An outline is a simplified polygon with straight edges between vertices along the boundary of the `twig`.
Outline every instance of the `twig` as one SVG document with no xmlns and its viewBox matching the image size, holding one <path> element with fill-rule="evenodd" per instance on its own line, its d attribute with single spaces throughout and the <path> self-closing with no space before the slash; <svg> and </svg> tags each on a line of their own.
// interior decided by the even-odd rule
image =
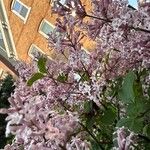
<svg viewBox="0 0 150 150">
<path fill-rule="evenodd" d="M 86 126 L 85 126 L 80 122 L 78 123 L 82 126 L 85 131 L 89 133 L 89 134 L 95 141 L 101 149 L 102 150 L 104 150 L 103 146 L 102 146 L 95 136 L 96 135 L 94 135 L 90 132 Z"/>
<path fill-rule="evenodd" d="M 105 22 L 110 22 L 111 24 L 112 21 L 108 19 L 102 18 L 95 16 L 87 14 L 84 16 L 91 18 L 97 19 Z"/>
</svg>

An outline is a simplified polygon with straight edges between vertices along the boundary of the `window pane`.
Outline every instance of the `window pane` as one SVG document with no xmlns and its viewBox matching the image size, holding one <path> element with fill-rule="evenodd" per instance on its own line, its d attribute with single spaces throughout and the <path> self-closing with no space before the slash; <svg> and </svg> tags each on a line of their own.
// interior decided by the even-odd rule
<svg viewBox="0 0 150 150">
<path fill-rule="evenodd" d="M 0 33 L 0 46 L 4 51 L 5 49 L 5 47 L 2 35 L 1 30 Z"/>
<path fill-rule="evenodd" d="M 34 56 L 34 54 L 35 56 L 37 52 L 38 54 L 38 49 L 37 48 L 33 46 L 30 52 L 30 54 Z"/>
<path fill-rule="evenodd" d="M 22 3 L 18 0 L 15 0 L 14 4 L 13 2 L 13 6 L 12 9 L 18 13 L 15 15 L 20 15 L 18 16 L 22 18 L 20 19 L 24 19 L 23 20 L 27 18 L 27 16 L 29 9 L 26 5 Z"/>
<path fill-rule="evenodd" d="M 28 9 L 23 6 L 22 7 L 22 8 L 20 12 L 21 13 L 19 14 L 25 18 L 27 14 L 28 10 Z"/>
<path fill-rule="evenodd" d="M 129 5 L 130 5 L 134 8 L 138 9 L 138 1 L 136 0 L 128 0 Z"/>
<path fill-rule="evenodd" d="M 64 5 L 66 0 L 60 0 L 60 3 Z"/>
<path fill-rule="evenodd" d="M 29 56 L 36 59 L 37 58 L 41 57 L 44 53 L 41 52 L 36 46 L 32 45 L 29 50 Z"/>
<path fill-rule="evenodd" d="M 19 2 L 15 1 L 13 7 L 14 10 L 18 12 L 20 12 L 21 6 L 21 4 Z"/>
<path fill-rule="evenodd" d="M 41 30 L 43 32 L 46 34 L 51 33 L 49 32 L 53 31 L 53 27 L 48 24 L 49 23 L 44 22 L 42 25 Z"/>
</svg>

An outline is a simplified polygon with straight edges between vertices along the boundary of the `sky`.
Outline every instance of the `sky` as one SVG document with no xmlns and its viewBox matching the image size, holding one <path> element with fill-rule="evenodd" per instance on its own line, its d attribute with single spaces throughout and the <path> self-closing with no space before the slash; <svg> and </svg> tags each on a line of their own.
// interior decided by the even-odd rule
<svg viewBox="0 0 150 150">
<path fill-rule="evenodd" d="M 134 8 L 138 8 L 138 4 L 137 0 L 128 0 L 130 5 L 134 7 Z"/>
<path fill-rule="evenodd" d="M 134 7 L 134 8 L 138 8 L 138 2 L 137 1 L 139 0 L 128 0 L 130 5 Z M 63 5 L 65 2 L 65 0 L 60 0 L 60 1 Z"/>
</svg>

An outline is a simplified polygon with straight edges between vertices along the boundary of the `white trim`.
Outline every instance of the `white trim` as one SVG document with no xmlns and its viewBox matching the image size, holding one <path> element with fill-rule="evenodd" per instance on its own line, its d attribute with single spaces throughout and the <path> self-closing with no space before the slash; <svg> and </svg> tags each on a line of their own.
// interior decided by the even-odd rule
<svg viewBox="0 0 150 150">
<path fill-rule="evenodd" d="M 34 47 L 40 52 L 43 54 L 45 54 L 39 47 L 34 44 L 32 44 L 29 49 L 28 51 L 28 55 L 32 58 L 34 58 L 34 57 L 31 53 L 32 48 Z"/>
<path fill-rule="evenodd" d="M 6 24 L 8 31 L 9 37 L 12 45 L 13 51 L 15 53 L 13 53 L 16 59 L 18 59 L 17 53 L 13 38 L 10 26 L 7 15 L 3 0 L 0 0 L 0 4 L 1 4 L 4 17 L 5 20 L 1 20 Z M 7 48 L 6 52 L 7 50 L 8 57 L 12 57 L 10 52 Z M 3 32 L 3 27 L 2 29 Z M 0 24 L 3 25 L 1 23 Z M 2 27 L 4 26 L 0 26 Z"/>
<path fill-rule="evenodd" d="M 23 20 L 24 24 L 25 24 L 28 18 L 29 14 L 31 10 L 31 7 L 28 6 L 21 2 L 20 0 L 13 0 L 11 7 L 11 11 L 16 15 Z M 18 13 L 15 9 L 14 11 L 13 6 L 15 2 L 16 1 L 18 2 L 22 5 L 28 10 L 25 18 L 24 17 L 19 14 L 21 13 Z"/>
<path fill-rule="evenodd" d="M 2 23 L 0 21 L 0 28 L 2 35 L 4 43 L 4 45 L 6 49 L 6 51 L 8 55 L 8 57 L 12 57 L 11 56 L 8 45 L 7 44 L 7 39 L 5 38 L 5 34 L 3 30 Z"/>
<path fill-rule="evenodd" d="M 46 38 L 48 38 L 48 35 L 44 33 L 41 29 L 42 25 L 46 22 L 48 24 L 49 24 L 54 30 L 55 26 L 45 19 L 43 19 L 40 24 L 39 29 L 39 33 L 42 35 Z"/>
<path fill-rule="evenodd" d="M 0 68 L 0 77 L 3 72 L 3 69 Z"/>
<path fill-rule="evenodd" d="M 90 54 L 90 53 L 87 49 L 82 46 L 81 49 L 82 51 L 83 49 L 86 53 Z"/>
<path fill-rule="evenodd" d="M 34 46 L 37 50 L 38 48 L 38 51 L 42 53 L 42 54 L 47 56 L 49 59 L 53 60 L 50 55 L 48 55 L 40 49 L 37 45 L 33 44 L 32 44 L 29 49 L 28 52 L 29 57 L 34 58 L 36 58 L 31 54 L 31 50 Z"/>
<path fill-rule="evenodd" d="M 0 68 L 0 79 L 1 79 L 4 71 L 2 71 L 4 70 Z"/>
<path fill-rule="evenodd" d="M 2 34 L 1 28 L 0 26 L 0 31 L 2 38 L 4 44 L 4 48 L 5 46 L 4 39 L 3 38 L 4 38 Z M 0 48 L 5 52 L 6 52 L 5 48 L 4 49 L 1 45 Z"/>
<path fill-rule="evenodd" d="M 7 72 L 6 72 L 2 69 L 0 69 L 0 79 L 3 79 L 8 75 Z"/>
<path fill-rule="evenodd" d="M 3 47 L 0 46 L 0 50 L 1 49 L 5 52 L 6 52 L 5 48 L 4 50 Z M 4 43 L 4 45 L 5 45 L 5 44 Z"/>
</svg>

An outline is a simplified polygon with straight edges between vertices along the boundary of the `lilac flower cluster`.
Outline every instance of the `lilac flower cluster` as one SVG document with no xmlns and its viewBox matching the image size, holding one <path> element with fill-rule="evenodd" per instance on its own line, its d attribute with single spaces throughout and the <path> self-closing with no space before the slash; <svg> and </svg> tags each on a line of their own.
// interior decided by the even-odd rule
<svg viewBox="0 0 150 150">
<path fill-rule="evenodd" d="M 124 150 L 122 149 L 126 150 L 130 149 L 134 149 L 135 148 L 131 145 L 134 143 L 135 134 L 129 131 L 123 127 L 119 128 L 118 128 L 116 132 L 117 134 L 117 140 L 118 146 L 113 148 L 115 150 Z"/>
<path fill-rule="evenodd" d="M 81 141 L 80 137 L 76 137 L 80 128 L 78 121 L 78 114 L 69 111 L 65 111 L 63 106 L 67 97 L 69 104 L 73 103 L 73 95 L 75 99 L 76 98 L 75 94 L 69 94 L 68 92 L 75 92 L 74 88 L 69 84 L 65 85 L 61 83 L 59 84 L 53 79 L 46 77 L 34 83 L 32 87 L 28 87 L 25 81 L 31 76 L 30 71 L 33 70 L 35 71 L 32 66 L 23 63 L 19 63 L 20 68 L 25 68 L 20 70 L 20 78 L 16 84 L 16 88 L 13 95 L 9 99 L 11 107 L 8 109 L 1 109 L 1 113 L 6 113 L 9 115 L 6 119 L 8 122 L 6 129 L 6 136 L 9 136 L 9 134 L 15 135 L 14 143 L 11 145 L 7 145 L 4 149 L 19 149 L 19 147 L 23 147 L 23 149 L 35 149 L 37 148 L 41 150 L 45 150 L 49 149 L 54 150 L 58 150 L 67 147 L 68 150 L 72 148 L 81 147 L 81 149 L 85 149 L 85 147 L 89 148 L 89 144 L 85 141 Z M 70 98 L 72 100 L 69 102 Z"/>
<path fill-rule="evenodd" d="M 33 150 L 38 148 L 40 150 L 59 150 L 63 149 L 72 150 L 86 150 L 90 149 L 89 139 L 87 135 L 82 134 L 81 123 L 81 117 L 84 112 L 84 102 L 92 101 L 96 106 L 96 107 L 104 109 L 106 101 L 114 103 L 116 99 L 112 102 L 112 95 L 103 94 L 106 88 L 109 89 L 112 81 L 117 77 L 124 75 L 128 70 L 132 70 L 143 67 L 144 68 L 149 68 L 150 61 L 149 57 L 150 39 L 150 17 L 149 6 L 146 6 L 137 10 L 133 10 L 127 6 L 127 2 L 123 0 L 91 0 L 92 4 L 92 9 L 91 14 L 87 13 L 85 8 L 80 0 L 66 0 L 63 5 L 59 0 L 54 0 L 52 8 L 53 12 L 59 15 L 54 32 L 49 34 L 49 46 L 64 56 L 64 60 L 47 60 L 46 68 L 47 72 L 43 78 L 33 83 L 31 87 L 26 86 L 26 81 L 31 77 L 33 72 L 38 72 L 38 68 L 34 65 L 28 65 L 21 63 L 16 67 L 19 71 L 20 77 L 16 84 L 16 88 L 14 93 L 9 100 L 11 107 L 8 109 L 1 110 L 2 113 L 8 113 L 7 122 L 6 135 L 13 134 L 15 137 L 13 144 L 5 146 L 5 150 L 10 149 L 17 149 L 21 146 L 26 150 Z M 120 128 L 117 132 L 118 138 L 117 138 L 119 149 L 128 149 L 132 142 L 132 134 L 126 135 L 124 128 Z M 85 35 L 95 40 L 97 44 L 95 49 L 91 53 L 87 53 L 83 50 L 81 42 Z M 87 17 L 89 18 L 88 22 L 83 20 Z M 79 107 L 77 113 L 75 107 Z M 95 138 L 93 134 L 91 134 L 93 138 Z M 106 99 L 104 104 L 104 99 Z"/>
<path fill-rule="evenodd" d="M 64 50 L 69 50 L 71 58 L 77 57 L 78 53 L 80 50 L 82 45 L 80 41 L 83 37 L 81 35 L 87 31 L 89 36 L 97 42 L 96 54 L 100 62 L 99 64 L 100 72 L 104 72 L 103 75 L 108 79 L 124 74 L 127 70 L 140 67 L 149 67 L 149 54 L 150 28 L 149 24 L 150 20 L 149 13 L 149 6 L 140 7 L 137 11 L 127 6 L 127 1 L 123 1 L 101 0 L 103 1 L 92 0 L 93 11 L 90 15 L 86 13 L 80 0 L 76 2 L 69 0 L 63 6 L 66 8 L 70 8 L 70 10 L 60 11 L 63 12 L 63 16 L 56 24 L 56 32 L 64 31 L 53 42 L 52 37 L 56 34 L 50 34 L 49 39 L 50 48 L 53 45 L 58 51 L 64 54 Z M 72 4 L 79 7 L 75 7 L 76 11 L 76 15 L 75 17 L 68 15 L 68 11 L 71 11 Z M 75 25 L 88 29 L 84 32 L 80 31 L 74 27 Z M 80 25 L 79 20 L 83 22 L 85 17 L 90 17 L 90 21 L 81 23 Z M 59 7 L 59 0 L 56 8 L 62 9 L 62 7 Z M 59 14 L 59 9 L 53 12 Z M 80 12 L 85 12 L 81 18 Z M 93 65 L 95 65 L 90 58 L 89 64 L 91 61 Z M 78 67 L 80 64 L 78 62 Z M 54 2 L 57 3 L 57 1 Z"/>
</svg>

